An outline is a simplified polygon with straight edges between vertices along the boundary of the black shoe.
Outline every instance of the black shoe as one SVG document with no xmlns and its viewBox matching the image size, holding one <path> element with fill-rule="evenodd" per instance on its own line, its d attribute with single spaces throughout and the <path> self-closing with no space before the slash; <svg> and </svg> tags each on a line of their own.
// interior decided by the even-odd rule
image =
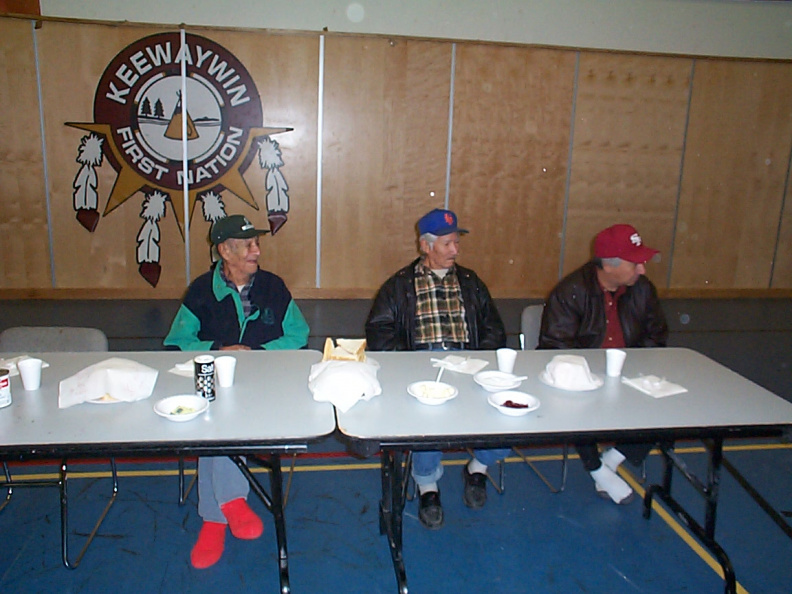
<svg viewBox="0 0 792 594">
<path fill-rule="evenodd" d="M 486 486 L 487 478 L 485 474 L 479 473 L 470 474 L 466 463 L 463 467 L 464 494 L 463 498 L 466 506 L 473 509 L 477 509 L 481 508 L 485 505 L 487 498 Z"/>
<path fill-rule="evenodd" d="M 439 492 L 435 491 L 431 491 L 420 495 L 419 504 L 419 520 L 425 527 L 431 530 L 439 529 L 444 524 L 444 515 L 440 499 Z"/>
</svg>

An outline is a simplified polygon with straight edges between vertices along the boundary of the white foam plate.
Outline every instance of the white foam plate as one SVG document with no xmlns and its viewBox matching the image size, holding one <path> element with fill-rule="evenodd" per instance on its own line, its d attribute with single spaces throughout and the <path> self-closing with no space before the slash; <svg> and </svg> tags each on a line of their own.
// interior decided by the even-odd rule
<svg viewBox="0 0 792 594">
<path fill-rule="evenodd" d="M 458 389 L 444 382 L 435 382 L 433 379 L 411 383 L 407 389 L 408 393 L 417 399 L 421 403 L 429 405 L 437 405 L 442 404 L 454 398 L 458 395 Z"/>
<path fill-rule="evenodd" d="M 594 383 L 590 386 L 582 388 L 569 388 L 556 385 L 548 376 L 546 369 L 539 373 L 539 378 L 541 382 L 549 386 L 559 389 L 576 392 L 583 391 L 591 391 L 601 388 L 604 382 L 602 378 L 592 373 L 591 376 Z"/>
<path fill-rule="evenodd" d="M 176 395 L 158 401 L 154 406 L 154 411 L 159 415 L 173 422 L 183 422 L 191 420 L 203 413 L 209 408 L 209 401 L 202 397 L 194 395 Z"/>
<path fill-rule="evenodd" d="M 538 398 L 527 393 L 516 391 L 502 391 L 489 395 L 488 400 L 489 404 L 505 415 L 512 416 L 522 416 L 536 410 L 540 407 L 540 402 Z M 522 408 L 503 406 L 507 401 L 528 406 Z"/>
<path fill-rule="evenodd" d="M 493 370 L 477 372 L 473 377 L 474 381 L 486 390 L 494 392 L 513 389 L 517 387 L 522 383 L 522 379 L 515 379 L 520 376 L 509 373 Z"/>
</svg>

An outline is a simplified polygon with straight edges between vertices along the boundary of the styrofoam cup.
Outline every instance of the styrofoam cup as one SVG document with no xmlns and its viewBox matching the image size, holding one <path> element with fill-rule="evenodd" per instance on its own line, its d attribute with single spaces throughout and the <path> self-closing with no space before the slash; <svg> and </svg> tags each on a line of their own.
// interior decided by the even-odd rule
<svg viewBox="0 0 792 594">
<path fill-rule="evenodd" d="M 217 381 L 220 387 L 230 387 L 234 384 L 234 379 L 236 362 L 236 358 L 231 356 L 220 356 L 215 358 L 215 369 Z"/>
<path fill-rule="evenodd" d="M 514 368 L 517 354 L 516 350 L 509 348 L 498 348 L 496 353 L 498 368 L 501 372 L 508 373 L 512 373 Z"/>
<path fill-rule="evenodd" d="M 606 371 L 608 376 L 613 377 L 619 377 L 621 374 L 623 365 L 625 361 L 627 353 L 625 351 L 618 349 L 606 349 Z"/>
<path fill-rule="evenodd" d="M 17 362 L 17 366 L 22 382 L 24 389 L 29 391 L 33 390 L 37 390 L 40 388 L 41 378 L 42 360 L 38 358 L 26 358 Z"/>
</svg>

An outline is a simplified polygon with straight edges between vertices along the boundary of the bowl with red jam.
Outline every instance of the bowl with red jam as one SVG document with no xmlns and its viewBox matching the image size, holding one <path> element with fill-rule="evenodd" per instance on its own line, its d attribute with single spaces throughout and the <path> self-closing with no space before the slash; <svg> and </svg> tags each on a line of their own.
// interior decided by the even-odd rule
<svg viewBox="0 0 792 594">
<path fill-rule="evenodd" d="M 488 397 L 488 402 L 501 413 L 510 416 L 522 416 L 539 408 L 540 402 L 536 397 L 524 392 L 514 391 L 509 390 L 495 393 L 491 393 Z"/>
</svg>

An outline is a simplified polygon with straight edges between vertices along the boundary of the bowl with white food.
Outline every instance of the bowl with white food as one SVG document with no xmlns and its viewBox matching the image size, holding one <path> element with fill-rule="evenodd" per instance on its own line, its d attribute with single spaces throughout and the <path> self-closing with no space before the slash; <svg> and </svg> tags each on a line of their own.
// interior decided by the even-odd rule
<svg viewBox="0 0 792 594">
<path fill-rule="evenodd" d="M 420 402 L 427 405 L 440 405 L 454 398 L 458 395 L 458 389 L 446 383 L 432 380 L 414 382 L 407 387 L 408 393 L 414 397 Z"/>
</svg>

